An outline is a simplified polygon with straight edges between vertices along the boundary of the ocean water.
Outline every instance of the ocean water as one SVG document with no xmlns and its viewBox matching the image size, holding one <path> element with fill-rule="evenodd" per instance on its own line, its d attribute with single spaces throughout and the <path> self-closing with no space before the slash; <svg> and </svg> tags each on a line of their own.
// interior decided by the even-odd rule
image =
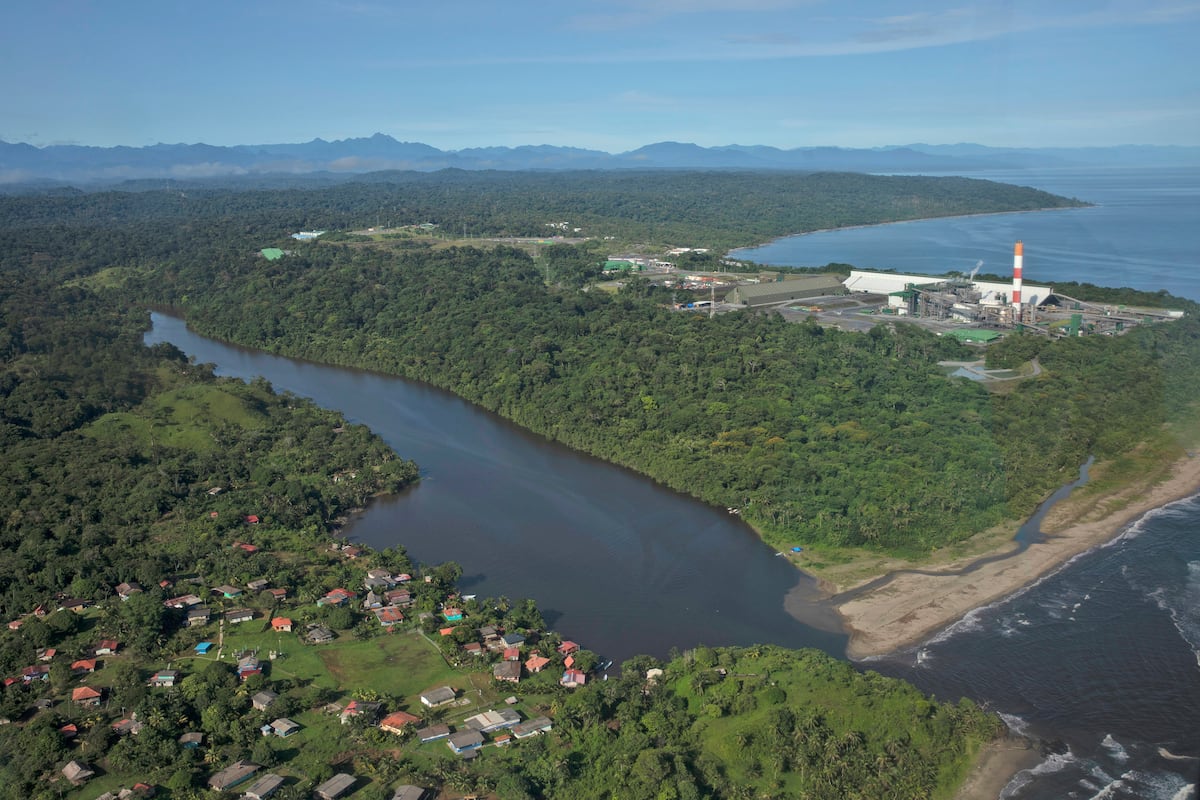
<svg viewBox="0 0 1200 800">
<path fill-rule="evenodd" d="M 1096 204 L 1089 208 L 928 220 L 785 237 L 757 248 L 736 251 L 734 255 L 772 265 L 821 266 L 830 263 L 848 263 L 860 268 L 938 274 L 951 270 L 968 272 L 982 262 L 982 272 L 1011 276 L 1013 242 L 1025 241 L 1024 279 L 1032 284 L 1068 280 L 1170 293 L 1200 302 L 1200 168 L 1138 170 L 1125 169 L 988 172 L 969 176 L 1029 186 Z"/>
<path fill-rule="evenodd" d="M 1084 554 L 1015 596 L 978 610 L 918 647 L 869 662 L 869 668 L 907 679 L 941 698 L 968 696 L 1001 713 L 1013 729 L 1051 743 L 1039 766 L 1017 775 L 1001 796 L 1015 800 L 1055 799 L 1183 800 L 1195 797 L 1200 765 L 1200 498 L 1192 498 L 1155 510 L 1126 529 L 1115 541 Z M 1200 301 L 1200 169 L 1181 170 L 1077 170 L 982 174 L 977 176 L 1035 187 L 1097 203 L 1094 208 L 925 221 L 791 237 L 738 254 L 764 263 L 807 266 L 833 262 L 917 272 L 968 271 L 982 260 L 984 271 L 1010 275 L 1012 241 L 1025 241 L 1025 277 L 1034 283 L 1073 280 L 1159 291 Z"/>
</svg>

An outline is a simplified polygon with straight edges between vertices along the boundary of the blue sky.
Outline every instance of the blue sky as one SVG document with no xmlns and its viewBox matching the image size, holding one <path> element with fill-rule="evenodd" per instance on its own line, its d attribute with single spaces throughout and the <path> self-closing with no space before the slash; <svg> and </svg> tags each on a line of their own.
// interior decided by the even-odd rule
<svg viewBox="0 0 1200 800">
<path fill-rule="evenodd" d="M 446 149 L 494 145 L 553 144 L 619 152 L 662 140 L 789 147 L 975 142 L 995 146 L 1097 146 L 1121 144 L 1200 144 L 1200 2 L 1189 0 L 1021 0 L 890 2 L 875 0 L 618 0 L 552 3 L 529 0 L 435 0 L 423 3 L 370 0 L 7 0 L 0 32 L 0 139 L 38 144 L 145 145 L 158 142 L 267 143 L 368 136 L 377 132 Z"/>
</svg>

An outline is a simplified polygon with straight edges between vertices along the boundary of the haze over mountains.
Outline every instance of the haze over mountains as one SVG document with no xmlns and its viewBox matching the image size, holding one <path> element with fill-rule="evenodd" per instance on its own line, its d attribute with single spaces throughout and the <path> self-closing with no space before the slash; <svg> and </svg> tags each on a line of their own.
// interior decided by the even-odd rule
<svg viewBox="0 0 1200 800">
<path fill-rule="evenodd" d="M 939 145 L 916 144 L 865 149 L 806 147 L 786 150 L 768 146 L 703 147 L 689 143 L 660 142 L 622 153 L 556 146 L 487 147 L 445 151 L 418 142 L 402 142 L 379 132 L 370 137 L 328 141 L 318 138 L 306 143 L 217 146 L 202 144 L 159 144 L 143 147 L 38 146 L 0 141 L 0 184 L 47 183 L 110 184 L 133 179 L 158 178 L 191 179 L 259 175 L 329 173 L 345 175 L 386 170 L 434 171 L 442 169 L 491 170 L 656 169 L 747 169 L 878 172 L 976 172 L 985 170 L 1109 166 L 1176 166 L 1200 164 L 1200 147 L 1128 146 L 1105 148 L 997 148 L 971 144 Z"/>
</svg>

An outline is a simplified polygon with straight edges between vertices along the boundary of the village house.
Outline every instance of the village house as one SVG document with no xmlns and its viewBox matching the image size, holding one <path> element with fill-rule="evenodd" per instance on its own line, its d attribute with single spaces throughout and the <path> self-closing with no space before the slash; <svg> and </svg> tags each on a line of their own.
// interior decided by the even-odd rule
<svg viewBox="0 0 1200 800">
<path fill-rule="evenodd" d="M 233 599 L 238 597 L 242 594 L 242 590 L 236 587 L 227 584 L 212 588 L 212 594 L 219 594 L 225 599 Z"/>
<path fill-rule="evenodd" d="M 252 544 L 241 542 L 235 542 L 233 545 L 234 548 L 239 549 L 249 554 L 256 553 L 259 549 L 258 547 Z"/>
<path fill-rule="evenodd" d="M 541 672 L 547 666 L 551 663 L 551 659 L 541 656 L 539 653 L 535 652 L 531 654 L 530 658 L 526 660 L 525 665 L 526 670 L 532 674 Z"/>
<path fill-rule="evenodd" d="M 225 615 L 226 621 L 231 624 L 236 624 L 251 621 L 255 618 L 255 614 L 253 610 L 245 608 L 229 610 Z"/>
<path fill-rule="evenodd" d="M 397 787 L 393 795 L 390 800 L 427 800 L 430 792 L 426 789 L 412 785 L 405 784 Z"/>
<path fill-rule="evenodd" d="M 70 667 L 73 676 L 77 677 L 92 673 L 97 669 L 97 661 L 94 659 L 83 659 L 73 662 Z"/>
<path fill-rule="evenodd" d="M 260 730 L 263 735 L 274 735 L 281 738 L 285 738 L 301 730 L 301 726 L 297 723 L 287 718 L 279 718 L 269 723 L 262 726 Z"/>
<path fill-rule="evenodd" d="M 195 627 L 205 625 L 210 621 L 210 611 L 208 607 L 200 605 L 188 609 L 186 613 L 186 623 L 187 627 Z"/>
<path fill-rule="evenodd" d="M 587 679 L 585 673 L 576 669 L 567 669 L 558 683 L 567 688 L 575 688 L 585 685 Z"/>
<path fill-rule="evenodd" d="M 383 606 L 383 602 L 379 595 L 373 590 L 368 590 L 363 602 L 363 607 L 367 609 L 375 609 Z"/>
<path fill-rule="evenodd" d="M 412 594 L 407 589 L 392 589 L 384 593 L 384 599 L 390 605 L 405 608 L 411 606 L 413 602 Z"/>
<path fill-rule="evenodd" d="M 381 626 L 389 628 L 404 621 L 404 616 L 400 609 L 393 606 L 374 609 L 373 612 Z"/>
<path fill-rule="evenodd" d="M 91 687 L 77 687 L 72 692 L 72 702 L 83 707 L 98 707 L 101 702 L 102 696 L 101 692 Z"/>
<path fill-rule="evenodd" d="M 447 740 L 447 744 L 452 751 L 457 754 L 461 754 L 467 751 L 474 750 L 482 746 L 484 739 L 483 735 L 477 730 L 466 730 L 451 735 Z"/>
<path fill-rule="evenodd" d="M 143 727 L 143 722 L 131 717 L 129 718 L 124 718 L 113 724 L 111 728 L 117 735 L 121 736 L 134 735 L 138 734 Z"/>
<path fill-rule="evenodd" d="M 50 661 L 53 659 L 57 652 L 56 648 L 45 648 L 38 651 L 38 660 L 45 662 Z"/>
<path fill-rule="evenodd" d="M 349 774 L 343 773 L 339 773 L 315 788 L 314 792 L 315 796 L 321 800 L 337 800 L 348 792 L 355 782 L 355 778 Z"/>
<path fill-rule="evenodd" d="M 463 651 L 469 655 L 478 656 L 482 656 L 484 652 L 483 646 L 477 642 L 470 642 L 463 646 Z"/>
<path fill-rule="evenodd" d="M 157 671 L 148 684 L 154 687 L 173 687 L 178 679 L 180 674 L 178 670 L 166 669 Z"/>
<path fill-rule="evenodd" d="M 464 616 L 463 610 L 455 607 L 446 607 L 442 612 L 443 617 L 448 622 L 455 622 L 463 620 Z"/>
<path fill-rule="evenodd" d="M 168 608 L 182 609 L 201 604 L 202 599 L 194 594 L 188 594 L 176 597 L 164 601 L 164 606 Z"/>
<path fill-rule="evenodd" d="M 515 633 L 507 633 L 500 637 L 505 648 L 519 646 L 525 642 L 525 638 L 522 634 Z"/>
<path fill-rule="evenodd" d="M 247 655 L 238 660 L 237 673 L 240 681 L 246 681 L 249 677 L 263 673 L 263 668 L 261 663 L 255 655 Z"/>
<path fill-rule="evenodd" d="M 290 618 L 282 617 L 276 617 L 271 620 L 271 625 L 274 632 L 292 632 L 293 621 Z"/>
<path fill-rule="evenodd" d="M 106 639 L 108 640 L 102 640 L 93 648 L 93 655 L 97 656 L 110 655 L 115 655 L 119 649 L 120 645 L 116 640 Z"/>
<path fill-rule="evenodd" d="M 319 607 L 328 605 L 335 606 L 342 606 L 348 603 L 350 599 L 354 598 L 355 594 L 343 588 L 335 588 L 322 597 L 318 599 L 317 604 Z"/>
<path fill-rule="evenodd" d="M 269 689 L 265 689 L 254 694 L 251 698 L 252 706 L 255 710 L 264 711 L 280 696 L 277 693 Z"/>
<path fill-rule="evenodd" d="M 181 735 L 177 740 L 183 749 L 189 750 L 198 748 L 203 744 L 204 734 L 201 732 L 189 732 Z"/>
<path fill-rule="evenodd" d="M 124 582 L 117 585 L 115 589 L 118 595 L 122 601 L 127 600 L 134 594 L 143 592 L 142 586 L 135 582 Z"/>
<path fill-rule="evenodd" d="M 71 760 L 63 767 L 61 771 L 64 777 L 71 783 L 76 786 L 80 786 L 97 773 L 86 763 L 76 760 Z"/>
<path fill-rule="evenodd" d="M 194 650 L 197 655 L 207 655 L 213 646 L 213 642 L 204 641 L 196 644 Z"/>
<path fill-rule="evenodd" d="M 387 716 L 381 721 L 379 726 L 381 730 L 398 735 L 403 735 L 407 726 L 415 725 L 420 722 L 420 718 L 403 711 L 395 711 Z"/>
<path fill-rule="evenodd" d="M 517 646 L 504 649 L 502 657 L 504 661 L 519 661 L 521 656 L 520 650 Z"/>
<path fill-rule="evenodd" d="M 330 629 L 325 626 L 318 623 L 310 623 L 306 630 L 306 635 L 309 641 L 314 644 L 321 644 L 331 642 L 336 639 L 336 634 Z"/>
<path fill-rule="evenodd" d="M 21 679 L 23 683 L 29 684 L 36 680 L 45 681 L 49 680 L 50 666 L 45 664 L 27 666 L 21 670 Z"/>
<path fill-rule="evenodd" d="M 257 593 L 263 591 L 268 587 L 269 581 L 266 579 L 261 578 L 247 582 L 246 587 L 248 591 Z"/>
<path fill-rule="evenodd" d="M 486 733 L 501 729 L 513 727 L 521 721 L 519 713 L 511 709 L 502 709 L 498 710 L 491 710 L 475 715 L 464 720 L 464 727 Z"/>
<path fill-rule="evenodd" d="M 382 707 L 382 703 L 355 700 L 351 700 L 340 714 L 340 721 L 344 725 L 355 719 L 362 719 L 369 724 L 373 724 L 379 714 Z"/>
<path fill-rule="evenodd" d="M 417 737 L 422 743 L 426 743 L 449 737 L 451 732 L 449 726 L 445 724 L 439 724 L 417 730 Z"/>
<path fill-rule="evenodd" d="M 266 800 L 275 794 L 277 790 L 283 786 L 285 780 L 282 776 L 272 773 L 267 773 L 260 776 L 246 788 L 241 796 L 242 800 Z"/>
<path fill-rule="evenodd" d="M 493 675 L 496 680 L 514 683 L 519 683 L 521 675 L 521 665 L 519 661 L 503 661 L 493 666 Z"/>
<path fill-rule="evenodd" d="M 58 729 L 60 734 L 68 741 L 72 741 L 78 737 L 78 727 L 73 723 L 69 723 L 62 726 Z"/>
<path fill-rule="evenodd" d="M 266 800 L 272 796 L 284 783 L 285 779 L 281 776 L 273 773 L 268 773 L 261 776 L 247 788 L 242 796 L 243 800 Z"/>
<path fill-rule="evenodd" d="M 91 602 L 87 600 L 78 598 L 68 598 L 63 600 L 60 608 L 74 612 L 79 613 L 92 606 Z"/>
<path fill-rule="evenodd" d="M 286 599 L 287 595 L 287 588 L 271 588 L 267 590 L 276 602 Z"/>
<path fill-rule="evenodd" d="M 556 649 L 559 654 L 563 656 L 569 656 L 579 651 L 581 646 L 572 641 L 567 640 L 561 643 Z"/>
<path fill-rule="evenodd" d="M 250 779 L 262 767 L 251 762 L 245 761 L 238 761 L 212 775 L 208 781 L 209 788 L 219 792 L 226 791 Z"/>
<path fill-rule="evenodd" d="M 447 686 L 442 686 L 422 693 L 419 698 L 422 704 L 431 708 L 437 707 L 453 701 L 456 696 L 455 690 Z"/>
<path fill-rule="evenodd" d="M 526 738 L 550 731 L 552 728 L 552 722 L 548 717 L 542 716 L 516 725 L 511 729 L 514 736 L 518 739 Z"/>
</svg>

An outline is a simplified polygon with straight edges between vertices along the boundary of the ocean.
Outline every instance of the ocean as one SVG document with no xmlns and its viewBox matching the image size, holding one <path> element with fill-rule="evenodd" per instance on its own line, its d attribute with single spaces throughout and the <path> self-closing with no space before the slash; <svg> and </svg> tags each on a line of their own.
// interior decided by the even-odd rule
<svg viewBox="0 0 1200 800">
<path fill-rule="evenodd" d="M 1196 797 L 1195 783 L 1200 772 L 1200 496 L 1159 508 L 1125 529 L 1116 540 L 1084 554 L 1012 597 L 978 610 L 924 644 L 863 665 L 905 679 L 946 700 L 966 695 L 1002 714 L 1014 730 L 1050 743 L 1040 764 L 1010 781 L 1002 796 L 1011 800 L 1074 799 L 1183 800 Z M 1012 242 L 1025 241 L 1025 279 L 1030 282 L 1081 281 L 1170 293 L 1200 302 L 1200 170 L 1067 170 L 974 175 L 1034 187 L 1096 203 L 1093 208 L 922 221 L 791 237 L 736 254 L 768 264 L 812 266 L 835 262 L 909 272 L 968 271 L 982 261 L 982 271 L 1010 275 Z"/>
</svg>

